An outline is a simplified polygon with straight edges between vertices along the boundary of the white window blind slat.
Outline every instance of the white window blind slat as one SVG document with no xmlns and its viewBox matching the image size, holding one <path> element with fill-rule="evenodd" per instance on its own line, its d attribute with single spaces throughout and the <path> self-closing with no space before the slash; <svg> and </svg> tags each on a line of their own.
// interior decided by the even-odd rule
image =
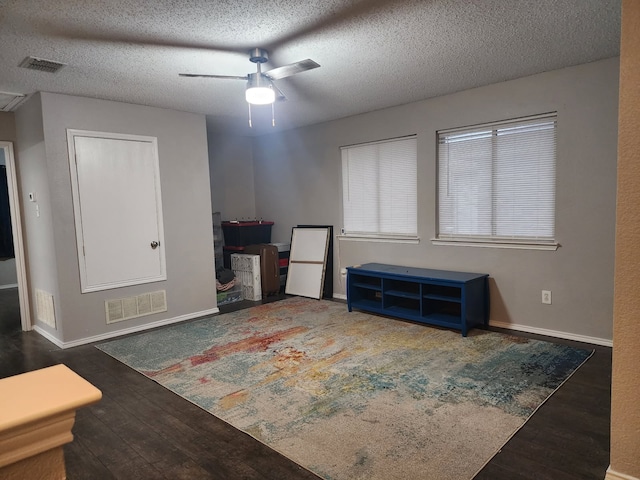
<svg viewBox="0 0 640 480">
<path fill-rule="evenodd" d="M 417 236 L 417 143 L 415 137 L 405 137 L 376 143 L 342 147 L 343 195 L 343 224 L 344 233 L 350 235 Z"/>
<path fill-rule="evenodd" d="M 552 241 L 554 237 L 555 209 L 556 119 L 555 114 L 544 117 L 538 117 L 445 132 L 438 134 L 438 177 L 439 223 L 438 238 L 444 239 L 473 238 L 495 240 L 529 240 Z"/>
</svg>

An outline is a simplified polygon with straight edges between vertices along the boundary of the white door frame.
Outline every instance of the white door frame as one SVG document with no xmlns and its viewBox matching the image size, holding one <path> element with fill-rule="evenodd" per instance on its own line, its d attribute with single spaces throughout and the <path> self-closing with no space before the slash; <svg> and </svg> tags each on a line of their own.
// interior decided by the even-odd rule
<svg viewBox="0 0 640 480">
<path fill-rule="evenodd" d="M 18 289 L 20 313 L 22 330 L 27 331 L 32 330 L 31 314 L 30 314 L 26 264 L 25 259 L 25 252 L 23 238 L 21 212 L 21 204 L 19 194 L 14 153 L 12 142 L 0 141 L 0 148 L 4 150 L 6 163 L 6 172 L 7 178 L 13 240 L 14 246 L 16 268 Z"/>
</svg>

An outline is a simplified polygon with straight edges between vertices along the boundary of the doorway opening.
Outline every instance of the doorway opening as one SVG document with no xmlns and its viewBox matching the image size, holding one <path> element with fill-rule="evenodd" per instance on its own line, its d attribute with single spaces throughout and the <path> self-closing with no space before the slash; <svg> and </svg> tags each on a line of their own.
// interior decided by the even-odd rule
<svg viewBox="0 0 640 480">
<path fill-rule="evenodd" d="M 22 223 L 18 190 L 16 168 L 13 146 L 11 142 L 0 141 L 0 166 L 3 161 L 6 173 L 6 193 L 8 197 L 10 224 L 11 238 L 13 245 L 13 258 L 6 252 L 0 252 L 0 305 L 8 310 L 4 312 L 8 316 L 15 315 L 15 308 L 19 308 L 20 326 L 24 332 L 32 329 L 29 304 L 24 245 L 22 231 Z M 0 229 L 3 223 L 0 219 Z M 0 191 L 4 186 L 0 184 Z M 17 299 L 15 292 L 17 288 Z"/>
</svg>

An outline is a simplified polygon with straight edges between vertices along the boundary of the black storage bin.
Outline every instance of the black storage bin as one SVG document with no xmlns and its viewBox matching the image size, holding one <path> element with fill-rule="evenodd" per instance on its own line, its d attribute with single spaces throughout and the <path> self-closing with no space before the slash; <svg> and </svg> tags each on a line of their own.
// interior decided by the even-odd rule
<svg viewBox="0 0 640 480">
<path fill-rule="evenodd" d="M 263 244 L 271 242 L 271 230 L 274 222 L 264 221 L 247 221 L 233 222 L 227 221 L 222 223 L 222 229 L 226 246 L 244 246 L 256 244 Z"/>
</svg>

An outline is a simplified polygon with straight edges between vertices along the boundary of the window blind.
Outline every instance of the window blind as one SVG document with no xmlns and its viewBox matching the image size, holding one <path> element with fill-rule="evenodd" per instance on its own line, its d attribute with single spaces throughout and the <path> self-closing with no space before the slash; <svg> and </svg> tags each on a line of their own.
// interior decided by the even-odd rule
<svg viewBox="0 0 640 480">
<path fill-rule="evenodd" d="M 438 239 L 448 239 L 549 242 L 554 241 L 555 213 L 556 115 L 552 114 L 438 133 L 438 208 L 439 220 Z"/>
<path fill-rule="evenodd" d="M 408 237 L 417 235 L 417 147 L 416 136 L 371 143 L 342 147 L 343 212 L 343 227 L 345 235 L 402 236 Z"/>
</svg>

